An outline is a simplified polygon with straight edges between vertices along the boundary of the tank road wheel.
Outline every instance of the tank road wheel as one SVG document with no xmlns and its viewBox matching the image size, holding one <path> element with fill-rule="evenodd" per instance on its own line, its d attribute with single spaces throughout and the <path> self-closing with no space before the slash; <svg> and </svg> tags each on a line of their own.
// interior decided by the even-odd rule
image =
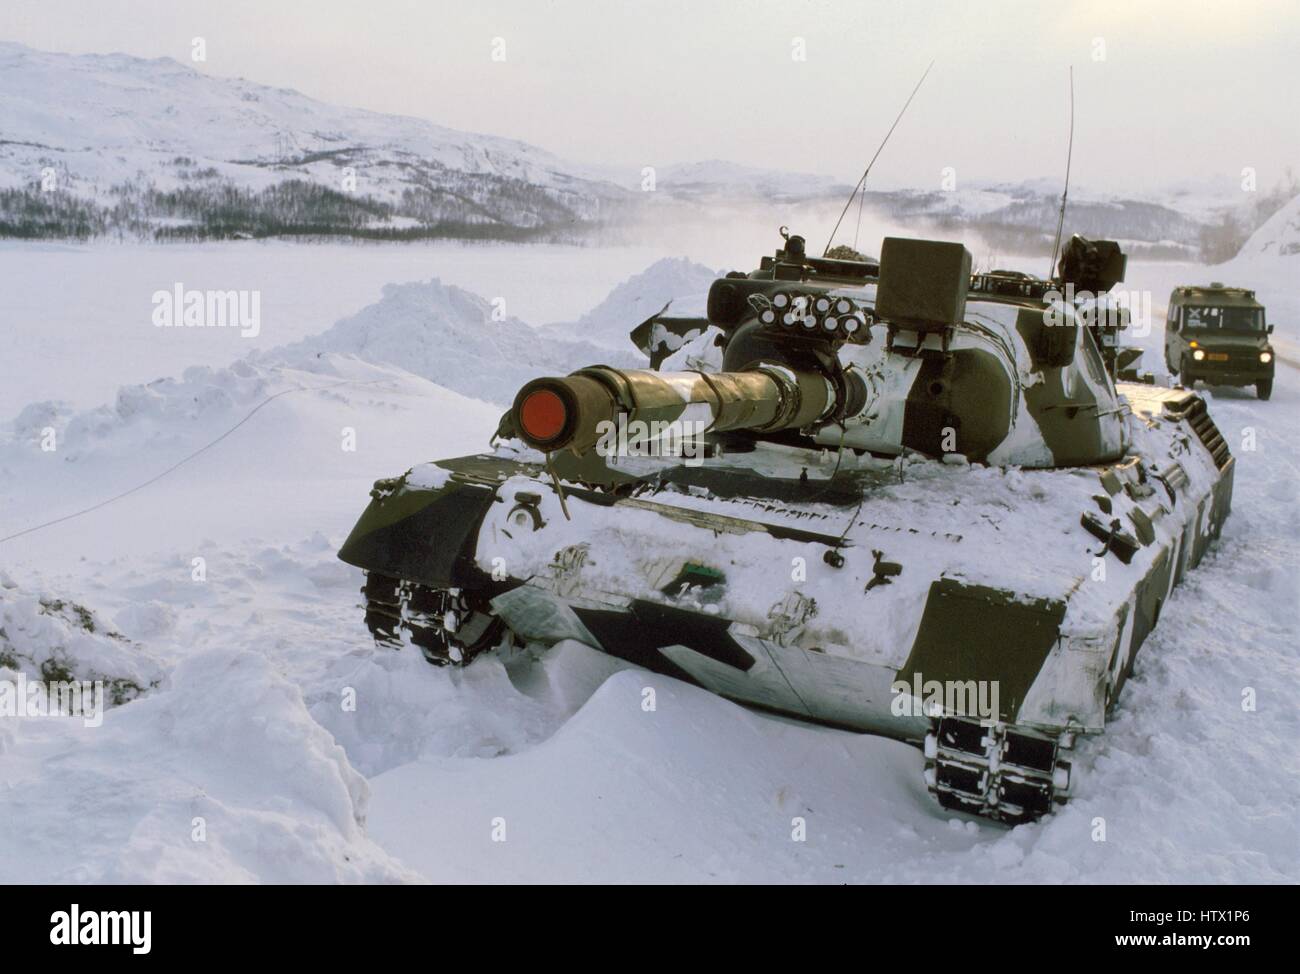
<svg viewBox="0 0 1300 974">
<path fill-rule="evenodd" d="M 1011 825 L 1035 821 L 1066 802 L 1071 782 L 1071 764 L 1067 759 L 1075 739 L 1070 731 L 1054 736 L 1033 729 L 1001 724 L 990 726 L 960 718 L 942 718 L 934 721 L 924 743 L 926 786 L 943 808 L 986 817 Z"/>
<path fill-rule="evenodd" d="M 1255 385 L 1258 399 L 1266 401 L 1271 397 L 1273 386 L 1273 377 L 1266 379 L 1262 379 L 1256 382 Z"/>
<path fill-rule="evenodd" d="M 377 573 L 369 572 L 360 591 L 365 599 L 365 621 L 377 644 L 399 649 L 403 643 L 400 634 L 401 604 L 401 584 L 398 579 Z"/>
<path fill-rule="evenodd" d="M 409 643 L 418 647 L 429 662 L 438 665 L 465 666 L 482 652 L 495 646 L 504 632 L 504 622 L 493 613 L 485 597 L 463 589 L 437 589 L 375 573 L 368 573 L 362 592 L 366 599 L 365 614 L 366 622 L 377 644 L 398 649 Z"/>
<path fill-rule="evenodd" d="M 466 665 L 482 652 L 493 647 L 500 639 L 505 625 L 493 612 L 485 599 L 462 589 L 431 589 L 411 585 L 412 590 L 403 624 L 410 631 L 412 643 L 419 647 L 427 660 L 436 665 Z"/>
</svg>

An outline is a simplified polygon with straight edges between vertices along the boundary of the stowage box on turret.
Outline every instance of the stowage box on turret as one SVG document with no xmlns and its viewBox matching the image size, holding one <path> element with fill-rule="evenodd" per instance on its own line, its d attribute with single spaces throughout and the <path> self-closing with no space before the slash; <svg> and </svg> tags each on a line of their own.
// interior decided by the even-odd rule
<svg viewBox="0 0 1300 974">
<path fill-rule="evenodd" d="M 1016 824 L 1039 817 L 1067 798 L 1076 737 L 1100 732 L 1169 593 L 1217 536 L 1229 511 L 1234 461 L 1200 398 L 1191 391 L 1116 381 L 1116 359 L 1063 296 L 1068 283 L 1104 291 L 1123 277 L 1123 257 L 1114 243 L 1071 239 L 1054 281 L 1007 273 L 970 275 L 970 255 L 958 244 L 887 238 L 879 262 L 810 258 L 796 236 L 757 269 L 714 282 L 705 319 L 656 316 L 631 332 L 653 368 L 627 371 L 597 366 L 524 385 L 504 419 L 492 452 L 419 465 L 379 484 L 339 557 L 365 570 L 366 621 L 380 643 L 419 647 L 433 663 L 462 665 L 511 643 L 544 646 L 571 639 L 767 712 L 915 743 L 929 789 L 943 806 Z"/>
</svg>

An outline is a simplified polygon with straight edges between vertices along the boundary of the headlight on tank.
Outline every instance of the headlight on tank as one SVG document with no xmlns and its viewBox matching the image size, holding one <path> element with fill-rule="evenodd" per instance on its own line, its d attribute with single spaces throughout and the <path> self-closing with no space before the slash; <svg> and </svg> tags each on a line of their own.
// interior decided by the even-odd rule
<svg viewBox="0 0 1300 974">
<path fill-rule="evenodd" d="M 1205 352 L 1199 349 L 1193 350 L 1193 356 L 1194 360 L 1199 361 L 1204 360 L 1205 356 Z"/>
<path fill-rule="evenodd" d="M 1267 364 L 1271 362 L 1273 358 L 1273 355 L 1271 351 L 1264 351 L 1260 353 L 1259 360 L 1262 364 Z"/>
</svg>

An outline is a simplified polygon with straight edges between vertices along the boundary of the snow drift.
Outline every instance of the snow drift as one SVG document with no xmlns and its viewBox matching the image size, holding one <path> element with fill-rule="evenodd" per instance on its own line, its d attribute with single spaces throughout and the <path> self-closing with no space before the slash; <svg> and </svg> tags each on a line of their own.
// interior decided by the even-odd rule
<svg viewBox="0 0 1300 974">
<path fill-rule="evenodd" d="M 618 285 L 605 299 L 575 322 L 559 323 L 548 326 L 542 333 L 549 343 L 552 334 L 571 341 L 594 342 L 603 347 L 625 352 L 630 347 L 629 332 L 648 318 L 664 310 L 675 316 L 704 316 L 708 289 L 720 273 L 685 258 L 664 258 Z"/>
<path fill-rule="evenodd" d="M 307 714 L 300 691 L 260 653 L 201 653 L 179 665 L 164 690 L 110 712 L 102 727 L 90 729 L 65 720 L 28 718 L 21 726 L 3 772 L 7 821 L 22 825 L 0 833 L 0 881 L 75 883 L 388 882 L 418 879 L 365 836 L 363 829 L 369 790 L 365 780 L 349 764 L 342 748 Z"/>
<path fill-rule="evenodd" d="M 1285 205 L 1256 230 L 1242 247 L 1239 258 L 1265 257 L 1283 257 L 1300 255 L 1300 195 Z"/>
</svg>

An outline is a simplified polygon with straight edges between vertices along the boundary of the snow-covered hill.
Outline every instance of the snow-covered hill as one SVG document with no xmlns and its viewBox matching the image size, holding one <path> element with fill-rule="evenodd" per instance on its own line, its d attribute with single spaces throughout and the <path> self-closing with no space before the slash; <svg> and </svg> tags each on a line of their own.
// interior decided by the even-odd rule
<svg viewBox="0 0 1300 974">
<path fill-rule="evenodd" d="M 1262 257 L 1291 257 L 1300 255 L 1300 196 L 1296 196 L 1271 217 L 1244 243 L 1239 256 L 1243 258 Z"/>
<path fill-rule="evenodd" d="M 447 129 L 430 121 L 326 104 L 292 90 L 212 75 L 166 57 L 149 60 L 121 54 L 67 56 L 0 41 L 0 236 L 83 238 L 110 235 L 168 240 L 330 234 L 405 240 L 429 237 L 524 240 L 589 238 L 595 232 L 629 233 L 638 221 L 668 214 L 701 217 L 698 206 L 836 206 L 849 190 L 846 180 L 714 160 L 658 166 L 651 193 L 643 171 L 568 161 L 519 140 Z M 1060 191 L 1054 180 L 942 187 L 938 170 L 912 187 L 883 189 L 869 185 L 865 205 L 878 215 L 918 230 L 968 228 L 1004 254 L 1050 250 Z M 1073 187 L 1066 227 L 1071 232 L 1130 241 L 1133 256 L 1187 256 L 1194 253 L 1207 212 L 1202 200 L 1175 192 L 1147 202 Z"/>
<path fill-rule="evenodd" d="M 1031 253 L 1040 249 L 1050 250 L 1061 203 L 1061 184 L 1048 179 L 1020 183 L 960 184 L 951 190 L 939 189 L 929 190 L 866 191 L 866 206 L 902 225 L 968 229 L 1005 253 Z M 1064 233 L 1123 241 L 1130 256 L 1164 258 L 1194 256 L 1199 242 L 1201 219 L 1161 202 L 1134 199 L 1072 185 L 1064 225 Z"/>
<path fill-rule="evenodd" d="M 0 189 L 32 191 L 24 207 L 11 198 L 2 210 L 11 224 L 39 220 L 41 201 L 54 205 L 63 193 L 91 207 L 80 215 L 98 229 L 190 228 L 198 235 L 256 232 L 264 221 L 304 227 L 342 225 L 353 229 L 397 234 L 448 225 L 480 228 L 483 235 L 599 221 L 607 208 L 630 194 L 591 171 L 517 140 L 453 131 L 424 120 L 328 105 L 291 90 L 213 76 L 166 57 L 149 60 L 118 54 L 77 56 L 36 51 L 19 44 L 0 42 L 0 93 L 4 122 L 0 135 Z M 285 188 L 301 183 L 329 191 L 331 197 Z M 217 224 L 211 211 L 225 203 L 226 224 Z"/>
</svg>

